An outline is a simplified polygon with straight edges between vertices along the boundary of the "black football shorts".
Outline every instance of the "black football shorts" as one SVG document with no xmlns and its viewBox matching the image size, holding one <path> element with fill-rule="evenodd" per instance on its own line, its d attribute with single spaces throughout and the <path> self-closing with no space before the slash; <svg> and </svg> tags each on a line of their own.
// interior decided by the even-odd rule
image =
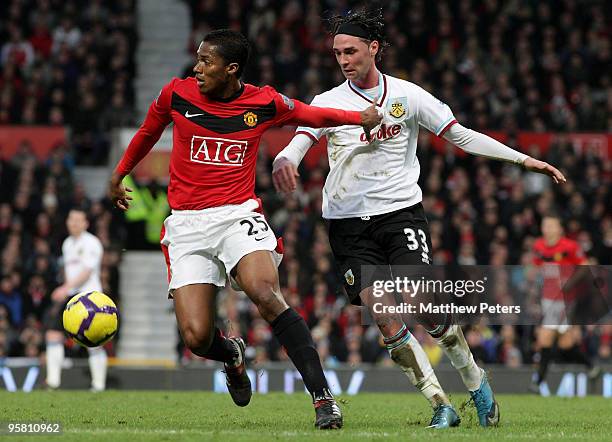
<svg viewBox="0 0 612 442">
<path fill-rule="evenodd" d="M 422 204 L 419 203 L 413 206 L 393 212 L 374 216 L 329 220 L 329 236 L 330 244 L 348 296 L 352 304 L 361 305 L 359 294 L 364 289 L 373 285 L 373 281 L 392 278 L 389 265 L 408 266 L 423 266 L 431 263 L 431 242 L 427 220 Z"/>
</svg>

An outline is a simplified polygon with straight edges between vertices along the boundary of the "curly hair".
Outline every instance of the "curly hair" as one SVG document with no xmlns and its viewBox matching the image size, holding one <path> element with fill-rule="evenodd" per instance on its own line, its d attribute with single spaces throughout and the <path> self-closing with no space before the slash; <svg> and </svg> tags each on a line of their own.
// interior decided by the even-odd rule
<svg viewBox="0 0 612 442">
<path fill-rule="evenodd" d="M 379 42 L 379 49 L 376 58 L 377 63 L 381 61 L 383 52 L 385 48 L 391 46 L 386 39 L 385 30 L 385 26 L 382 8 L 369 9 L 365 7 L 358 9 L 349 11 L 346 15 L 338 15 L 327 18 L 328 27 L 329 31 L 332 35 L 336 35 L 340 26 L 346 24 L 353 24 L 363 28 L 368 36 L 367 38 L 359 38 L 367 44 L 375 40 Z"/>
</svg>

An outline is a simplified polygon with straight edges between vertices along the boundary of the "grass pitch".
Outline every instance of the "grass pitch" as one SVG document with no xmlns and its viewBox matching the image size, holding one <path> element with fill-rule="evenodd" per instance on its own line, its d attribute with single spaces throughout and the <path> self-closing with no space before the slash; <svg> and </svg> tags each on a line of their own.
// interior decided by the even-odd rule
<svg viewBox="0 0 612 442">
<path fill-rule="evenodd" d="M 319 431 L 314 429 L 314 411 L 306 394 L 287 395 L 278 393 L 254 396 L 249 406 L 244 408 L 234 406 L 229 395 L 201 392 L 111 391 L 96 394 L 82 391 L 36 392 L 30 393 L 0 393 L 0 422 L 61 422 L 63 429 L 62 435 L 28 436 L 1 436 L 7 440 L 57 441 L 166 441 L 173 440 L 190 441 L 213 440 L 235 441 L 272 440 L 311 441 L 314 436 L 318 440 L 346 441 L 363 440 L 373 441 L 440 440 L 480 441 L 485 440 L 612 440 L 609 424 L 612 417 L 612 401 L 601 397 L 573 398 L 545 398 L 523 395 L 498 395 L 501 413 L 501 424 L 499 428 L 483 429 L 478 426 L 474 407 L 462 405 L 468 395 L 454 395 L 451 399 L 463 420 L 460 427 L 442 431 L 436 431 L 424 428 L 430 421 L 431 413 L 425 400 L 419 394 L 363 394 L 339 397 L 345 418 L 345 428 L 339 431 Z"/>
</svg>

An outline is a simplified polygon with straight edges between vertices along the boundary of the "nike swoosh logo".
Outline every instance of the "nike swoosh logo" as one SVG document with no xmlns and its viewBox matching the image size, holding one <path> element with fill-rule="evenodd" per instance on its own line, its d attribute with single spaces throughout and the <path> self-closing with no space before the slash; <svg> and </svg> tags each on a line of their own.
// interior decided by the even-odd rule
<svg viewBox="0 0 612 442">
<path fill-rule="evenodd" d="M 190 114 L 189 111 L 186 111 L 184 115 L 186 118 L 190 118 L 198 116 L 201 116 L 205 114 L 203 113 Z"/>
<path fill-rule="evenodd" d="M 259 238 L 254 238 L 256 242 L 257 241 L 261 241 L 267 238 L 268 237 L 263 237 L 265 238 L 261 238 L 257 239 Z"/>
</svg>

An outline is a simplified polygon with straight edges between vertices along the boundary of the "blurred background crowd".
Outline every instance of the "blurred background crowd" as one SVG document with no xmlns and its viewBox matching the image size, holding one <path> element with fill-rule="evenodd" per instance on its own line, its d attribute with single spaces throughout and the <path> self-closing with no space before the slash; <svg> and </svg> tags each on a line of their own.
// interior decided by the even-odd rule
<svg viewBox="0 0 612 442">
<path fill-rule="evenodd" d="M 608 132 L 612 131 L 611 34 L 609 3 L 594 1 L 433 1 L 386 1 L 387 34 L 391 45 L 386 51 L 382 68 L 387 73 L 415 82 L 449 104 L 461 123 L 477 130 L 503 130 L 510 146 L 539 157 L 538 146 L 518 146 L 515 135 L 518 130 L 547 131 L 558 134 L 544 157 L 568 176 L 565 186 L 553 186 L 548 178 L 525 172 L 517 167 L 459 154 L 453 149 L 433 150 L 430 137 L 423 133 L 419 145 L 421 180 L 436 264 L 530 264 L 542 214 L 551 208 L 560 209 L 568 236 L 578 241 L 592 263 L 610 265 L 612 255 L 611 160 L 598 158 L 588 149 L 577 152 L 563 133 L 585 131 Z M 106 165 L 111 128 L 136 124 L 133 85 L 138 38 L 135 28 L 135 0 L 13 0 L 0 3 L 0 125 L 67 125 L 72 133 L 67 145 L 58 146 L 47 161 L 39 162 L 25 143 L 15 157 L 0 162 L 0 356 L 38 356 L 44 349 L 41 321 L 52 290 L 60 281 L 60 246 L 66 235 L 64 220 L 70 207 L 86 208 L 93 231 L 105 246 L 103 281 L 105 292 L 119 298 L 118 271 L 121 247 L 140 244 L 129 224 L 107 199 L 91 201 L 73 175 L 75 165 Z M 279 271 L 286 300 L 307 319 L 322 357 L 328 364 L 369 362 L 390 363 L 376 327 L 361 326 L 360 310 L 347 305 L 330 251 L 326 227 L 321 218 L 321 191 L 328 168 L 326 157 L 310 168 L 302 167 L 300 191 L 286 199 L 275 192 L 271 182 L 271 159 L 263 145 L 257 171 L 257 193 L 262 197 L 269 222 L 285 243 L 285 257 Z M 185 50 L 193 54 L 203 36 L 213 28 L 229 27 L 243 31 L 252 41 L 253 55 L 244 80 L 254 84 L 270 84 L 285 94 L 308 102 L 318 93 L 344 81 L 334 59 L 321 15 L 346 12 L 354 2 L 345 1 L 189 0 L 194 28 Z M 466 328 L 466 337 L 479 361 L 518 366 L 534 361 L 533 326 L 479 326 Z M 219 320 L 225 330 L 247 337 L 252 359 L 262 362 L 284 358 L 269 328 L 248 299 L 228 288 L 219 295 Z M 586 326 L 583 331 L 582 348 L 600 360 L 610 361 L 612 326 Z M 414 329 L 435 364 L 441 360 L 441 351 L 422 329 Z M 195 357 L 179 346 L 179 357 L 184 361 Z M 161 293 L 153 302 L 165 302 Z"/>
<path fill-rule="evenodd" d="M 97 165 L 105 162 L 109 148 L 109 132 L 113 127 L 135 124 L 133 116 L 135 60 L 134 55 L 138 40 L 135 24 L 134 0 L 102 1 L 17 0 L 0 2 L 0 125 L 17 124 L 58 126 L 68 125 L 72 133 L 72 151 L 77 163 Z"/>
<path fill-rule="evenodd" d="M 611 50 L 610 3 L 603 1 L 553 1 L 499 0 L 415 1 L 392 0 L 379 3 L 384 5 L 387 38 L 391 45 L 384 53 L 382 68 L 386 73 L 415 82 L 449 104 L 462 124 L 477 130 L 594 131 L 610 131 L 612 127 L 612 83 L 610 77 Z M 355 2 L 344 0 L 291 0 L 286 2 L 267 0 L 189 0 L 193 18 L 193 32 L 188 51 L 195 52 L 203 36 L 216 27 L 230 27 L 246 33 L 253 43 L 254 56 L 245 77 L 256 84 L 271 84 L 289 97 L 299 97 L 308 102 L 317 94 L 341 83 L 344 79 L 331 52 L 332 40 L 321 17 L 346 12 Z"/>
</svg>

